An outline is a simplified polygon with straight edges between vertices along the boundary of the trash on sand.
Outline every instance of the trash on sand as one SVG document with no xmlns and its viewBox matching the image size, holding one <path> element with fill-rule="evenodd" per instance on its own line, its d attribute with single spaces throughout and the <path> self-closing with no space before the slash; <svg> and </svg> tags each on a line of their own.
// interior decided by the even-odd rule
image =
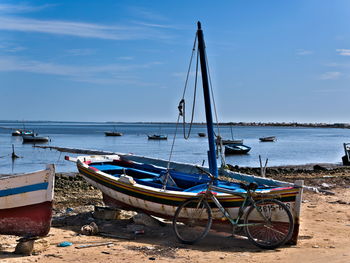
<svg viewBox="0 0 350 263">
<path fill-rule="evenodd" d="M 136 238 L 133 236 L 124 236 L 112 234 L 101 232 L 98 234 L 101 236 L 115 238 L 122 239 L 124 239 L 131 240 Z"/>
<path fill-rule="evenodd" d="M 74 247 L 78 249 L 84 248 L 95 247 L 101 246 L 105 246 L 108 245 L 106 246 L 113 244 L 113 242 L 102 242 L 104 243 L 89 244 L 81 245 Z"/>
<path fill-rule="evenodd" d="M 73 243 L 66 241 L 64 241 L 60 243 L 56 246 L 61 247 L 67 247 L 73 245 Z"/>
</svg>

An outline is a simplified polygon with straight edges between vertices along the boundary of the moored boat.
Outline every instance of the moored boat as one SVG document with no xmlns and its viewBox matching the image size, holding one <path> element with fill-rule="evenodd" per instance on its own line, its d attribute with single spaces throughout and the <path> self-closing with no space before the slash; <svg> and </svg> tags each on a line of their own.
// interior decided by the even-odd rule
<svg viewBox="0 0 350 263">
<path fill-rule="evenodd" d="M 225 153 L 226 155 L 235 154 L 247 154 L 251 149 L 251 147 L 241 144 L 227 144 L 229 145 L 225 145 Z"/>
<path fill-rule="evenodd" d="M 54 192 L 54 182 L 55 170 L 54 165 L 47 165 L 47 169 L 31 173 L 7 175 L 0 175 L 0 234 L 23 236 L 44 236 L 48 234 L 51 225 L 52 211 L 52 204 Z"/>
<path fill-rule="evenodd" d="M 199 132 L 198 135 L 200 137 L 206 137 L 206 133 L 202 132 Z"/>
<path fill-rule="evenodd" d="M 243 139 L 221 139 L 222 145 L 235 144 L 243 144 Z M 220 144 L 220 139 L 217 138 L 216 141 L 217 144 Z"/>
<path fill-rule="evenodd" d="M 258 139 L 262 142 L 273 142 L 277 140 L 278 139 L 274 136 L 270 136 L 266 137 L 261 137 Z"/>
<path fill-rule="evenodd" d="M 158 134 L 154 134 L 152 135 L 147 135 L 149 140 L 167 140 L 167 136 L 165 135 Z"/>
<path fill-rule="evenodd" d="M 30 135 L 28 136 L 22 136 L 23 140 L 23 143 L 44 143 L 49 141 L 50 139 L 49 137 L 45 136 Z"/>
<path fill-rule="evenodd" d="M 12 136 L 30 136 L 34 135 L 34 132 L 33 131 L 18 129 L 16 129 L 16 130 L 12 132 Z"/>
<path fill-rule="evenodd" d="M 107 131 L 106 133 L 105 131 L 105 136 L 122 136 L 123 134 L 124 133 L 113 131 Z"/>
</svg>

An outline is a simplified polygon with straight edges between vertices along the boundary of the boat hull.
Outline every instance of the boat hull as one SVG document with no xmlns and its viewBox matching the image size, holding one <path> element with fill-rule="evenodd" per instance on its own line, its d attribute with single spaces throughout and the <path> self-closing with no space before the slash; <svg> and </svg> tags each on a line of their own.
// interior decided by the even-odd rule
<svg viewBox="0 0 350 263">
<path fill-rule="evenodd" d="M 6 176 L 0 177 L 0 234 L 5 234 L 21 236 L 44 236 L 48 234 L 51 225 L 53 192 L 54 184 L 54 165 L 49 165 L 46 170 L 25 174 Z"/>
<path fill-rule="evenodd" d="M 105 136 L 122 136 L 123 134 L 119 132 L 105 132 Z"/>
<path fill-rule="evenodd" d="M 7 209 L 0 209 L 0 234 L 12 235 L 23 236 L 44 236 L 48 234 L 50 229 L 51 224 L 52 210 L 52 201 L 48 202 L 50 201 L 37 204 L 29 205 L 26 206 Z"/>
<path fill-rule="evenodd" d="M 276 137 L 272 136 L 270 137 L 262 137 L 258 139 L 262 142 L 272 142 L 276 141 Z"/>
<path fill-rule="evenodd" d="M 22 136 L 23 140 L 23 143 L 45 143 L 49 141 L 49 137 L 45 137 L 29 136 Z"/>
<path fill-rule="evenodd" d="M 226 155 L 235 154 L 247 154 L 251 149 L 251 147 L 243 145 L 244 144 L 228 144 L 230 145 L 225 145 L 225 153 Z"/>
</svg>

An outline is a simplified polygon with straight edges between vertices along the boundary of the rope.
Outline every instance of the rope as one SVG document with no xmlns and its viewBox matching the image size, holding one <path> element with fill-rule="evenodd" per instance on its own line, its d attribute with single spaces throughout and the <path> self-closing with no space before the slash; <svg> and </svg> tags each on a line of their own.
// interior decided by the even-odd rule
<svg viewBox="0 0 350 263">
<path fill-rule="evenodd" d="M 196 33 L 191 56 L 186 78 L 185 84 L 182 96 L 182 98 L 179 103 L 178 108 L 179 111 L 175 129 L 175 132 L 173 137 L 172 144 L 170 152 L 167 166 L 167 170 L 165 179 L 163 183 L 163 187 L 164 191 L 166 189 L 166 185 L 168 181 L 170 174 L 169 169 L 170 171 L 170 164 L 172 157 L 174 149 L 175 142 L 177 134 L 179 122 L 181 116 L 184 117 L 185 115 L 185 99 L 184 99 L 186 92 L 188 82 L 194 54 L 196 50 L 197 37 L 197 33 Z M 192 121 L 193 119 L 193 111 L 192 113 Z M 185 138 L 185 134 L 184 132 L 184 136 Z M 193 108 L 194 110 L 194 105 Z"/>
<path fill-rule="evenodd" d="M 187 135 L 186 134 L 186 124 L 185 115 L 186 117 L 185 110 L 185 100 L 183 99 L 179 102 L 183 101 L 183 111 L 181 115 L 179 115 L 183 117 L 183 131 L 184 139 L 186 139 L 187 140 L 190 136 L 191 130 L 193 125 L 194 115 L 196 101 L 196 97 L 198 78 L 198 74 L 199 56 L 199 52 L 197 51 L 196 70 L 195 80 L 194 91 L 192 107 L 191 120 L 189 129 Z"/>
</svg>

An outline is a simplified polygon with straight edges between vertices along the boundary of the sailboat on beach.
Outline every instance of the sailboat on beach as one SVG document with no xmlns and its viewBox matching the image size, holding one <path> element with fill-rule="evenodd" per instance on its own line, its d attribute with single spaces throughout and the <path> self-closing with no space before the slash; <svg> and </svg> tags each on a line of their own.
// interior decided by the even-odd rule
<svg viewBox="0 0 350 263">
<path fill-rule="evenodd" d="M 66 157 L 66 160 L 75 161 L 79 172 L 87 182 L 102 191 L 105 204 L 111 206 L 138 211 L 163 218 L 172 219 L 178 206 L 187 199 L 196 197 L 200 193 L 205 190 L 210 179 L 203 169 L 216 177 L 216 185 L 228 189 L 234 189 L 238 191 L 245 191 L 237 181 L 248 183 L 253 182 L 258 184 L 257 194 L 269 192 L 290 207 L 295 222 L 294 239 L 297 237 L 299 220 L 302 189 L 296 184 L 234 172 L 224 169 L 218 169 L 216 151 L 216 146 L 213 125 L 209 84 L 203 32 L 199 21 L 195 43 L 197 43 L 197 55 L 200 62 L 206 117 L 208 143 L 209 147 L 208 156 L 209 167 L 200 167 L 196 165 L 121 153 L 110 155 L 95 155 L 74 157 Z M 240 196 L 217 192 L 216 197 L 233 217 L 237 216 L 242 200 Z M 213 208 L 213 223 L 222 223 L 222 214 L 217 208 Z M 221 178 L 230 178 L 230 182 Z M 180 109 L 179 115 L 183 114 Z"/>
</svg>

